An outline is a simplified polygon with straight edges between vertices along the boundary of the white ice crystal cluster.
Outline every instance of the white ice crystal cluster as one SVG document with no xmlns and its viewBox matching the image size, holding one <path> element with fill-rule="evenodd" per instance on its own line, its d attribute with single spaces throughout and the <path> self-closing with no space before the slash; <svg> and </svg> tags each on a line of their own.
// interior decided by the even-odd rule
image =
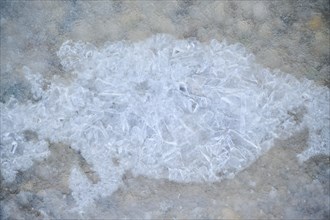
<svg viewBox="0 0 330 220">
<path fill-rule="evenodd" d="M 146 40 L 136 43 L 131 43 L 122 41 L 109 43 L 100 48 L 87 43 L 66 41 L 60 49 L 58 55 L 64 68 L 74 78 L 72 82 L 67 83 L 55 78 L 51 81 L 48 89 L 41 94 L 39 89 L 34 88 L 41 101 L 21 105 L 17 103 L 1 104 L 2 109 L 1 116 L 5 122 L 1 130 L 2 141 L 1 148 L 7 150 L 1 155 L 2 161 L 11 165 L 1 167 L 3 173 L 9 173 L 20 168 L 21 160 L 29 160 L 31 151 L 38 157 L 45 141 L 69 143 L 72 148 L 80 151 L 83 156 L 100 178 L 97 183 L 92 183 L 79 169 L 73 168 L 70 180 L 74 198 L 81 204 L 88 204 L 100 195 L 109 195 L 118 188 L 126 171 L 130 171 L 135 175 L 142 175 L 156 179 L 163 178 L 179 182 L 187 182 L 218 181 L 224 178 L 233 176 L 256 160 L 261 154 L 270 148 L 276 138 L 284 139 L 303 128 L 309 128 L 309 149 L 299 156 L 302 160 L 319 153 L 329 153 L 329 88 L 318 86 L 307 80 L 300 81 L 292 76 L 263 68 L 256 64 L 253 57 L 240 44 L 230 45 L 213 40 L 206 45 L 194 40 L 178 40 L 167 35 L 156 35 Z M 25 143 L 16 141 L 15 137 L 28 129 L 37 133 L 39 142 L 35 143 L 34 150 Z M 18 156 L 9 150 L 15 141 L 28 151 Z M 35 87 L 40 84 L 40 78 L 36 77 Z M 4 175 L 7 180 L 12 180 L 12 176 Z M 3 137 L 11 137 L 10 142 Z"/>
</svg>

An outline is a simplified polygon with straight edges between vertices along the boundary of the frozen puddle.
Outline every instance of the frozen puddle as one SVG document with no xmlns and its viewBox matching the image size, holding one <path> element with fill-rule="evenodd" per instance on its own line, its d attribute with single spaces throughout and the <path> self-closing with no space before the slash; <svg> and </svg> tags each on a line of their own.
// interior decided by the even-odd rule
<svg viewBox="0 0 330 220">
<path fill-rule="evenodd" d="M 309 131 L 309 148 L 298 156 L 303 161 L 314 155 L 329 152 L 329 88 L 319 86 L 308 80 L 298 80 L 292 76 L 263 68 L 255 63 L 253 55 L 247 53 L 242 45 L 231 45 L 215 41 L 205 44 L 192 40 L 178 40 L 167 35 L 156 35 L 139 43 L 119 42 L 108 43 L 103 47 L 99 48 L 87 43 L 66 41 L 57 53 L 67 74 L 72 74 L 73 81 L 68 82 L 58 76 L 49 81 L 25 68 L 26 77 L 31 83 L 34 101 L 23 104 L 12 99 L 5 104 L 1 103 L 2 112 L 1 149 L 1 170 L 6 181 L 13 181 L 18 170 L 24 171 L 33 165 L 33 161 L 45 158 L 49 154 L 48 143 L 53 142 L 67 143 L 80 154 L 92 168 L 97 176 L 97 181 L 92 181 L 78 167 L 71 169 L 70 184 L 74 198 L 80 207 L 87 205 L 100 196 L 109 196 L 120 186 L 124 173 L 129 171 L 136 175 L 141 175 L 157 179 L 164 178 L 178 182 L 210 182 L 233 177 L 238 172 L 247 167 L 272 146 L 275 139 L 284 139 L 306 127 Z M 32 132 L 37 138 L 26 141 L 26 131 Z"/>
</svg>

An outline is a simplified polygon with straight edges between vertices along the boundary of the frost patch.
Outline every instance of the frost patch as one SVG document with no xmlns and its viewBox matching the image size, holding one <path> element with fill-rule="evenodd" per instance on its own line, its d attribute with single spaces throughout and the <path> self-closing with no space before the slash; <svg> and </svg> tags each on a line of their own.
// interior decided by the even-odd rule
<svg viewBox="0 0 330 220">
<path fill-rule="evenodd" d="M 110 43 L 99 49 L 87 43 L 66 41 L 57 53 L 67 71 L 75 76 L 74 81 L 68 84 L 54 78 L 46 92 L 37 88 L 41 81 L 40 76 L 31 77 L 34 95 L 41 100 L 35 103 L 21 104 L 2 104 L 2 117 L 7 121 L 1 131 L 1 136 L 15 135 L 27 129 L 36 132 L 41 142 L 47 139 L 53 142 L 65 142 L 80 151 L 82 155 L 98 174 L 100 181 L 93 183 L 77 169 L 72 170 L 70 185 L 75 199 L 82 206 L 87 205 L 100 196 L 107 196 L 114 192 L 122 182 L 121 178 L 127 170 L 136 175 L 142 175 L 156 179 L 163 178 L 179 182 L 212 182 L 231 177 L 254 162 L 259 156 L 270 148 L 276 138 L 285 139 L 306 126 L 309 130 L 309 149 L 298 156 L 303 160 L 318 153 L 329 153 L 329 88 L 316 86 L 313 82 L 306 80 L 299 81 L 293 76 L 262 68 L 255 63 L 253 55 L 247 53 L 241 45 L 229 45 L 224 42 L 220 43 L 214 40 L 207 44 L 192 40 L 178 40 L 166 35 L 156 35 L 142 42 L 132 43 L 123 41 Z M 12 142 L 1 141 L 1 147 L 8 150 L 12 148 Z M 13 168 L 8 166 L 2 166 L 2 172 L 12 172 Z M 9 182 L 12 177 L 4 176 Z M 6 157 L 17 158 L 14 154 Z"/>
</svg>

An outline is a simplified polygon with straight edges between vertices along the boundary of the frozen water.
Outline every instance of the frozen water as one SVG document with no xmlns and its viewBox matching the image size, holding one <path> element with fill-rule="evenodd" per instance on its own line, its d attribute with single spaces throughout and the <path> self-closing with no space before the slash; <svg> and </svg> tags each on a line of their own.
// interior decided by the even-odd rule
<svg viewBox="0 0 330 220">
<path fill-rule="evenodd" d="M 163 178 L 179 182 L 219 181 L 224 178 L 231 177 L 254 162 L 259 156 L 270 148 L 276 138 L 284 139 L 306 127 L 309 129 L 309 148 L 299 156 L 302 161 L 316 154 L 329 152 L 329 88 L 321 87 L 308 80 L 299 81 L 292 76 L 276 71 L 271 71 L 255 64 L 254 57 L 238 44 L 232 45 L 214 40 L 206 45 L 192 39 L 178 40 L 167 35 L 156 35 L 146 40 L 136 43 L 122 41 L 110 43 L 98 48 L 88 43 L 66 41 L 57 53 L 66 72 L 74 77 L 70 84 L 55 76 L 50 82 L 25 68 L 25 75 L 31 81 L 32 95 L 37 101 L 21 104 L 12 99 L 5 104 L 1 103 L 3 123 L 1 132 L 2 164 L 1 168 L 7 181 L 12 181 L 16 170 L 25 169 L 31 166 L 31 161 L 47 155 L 47 142 L 60 142 L 69 144 L 80 153 L 99 175 L 101 181 L 93 183 L 77 169 L 73 168 L 70 180 L 70 185 L 75 199 L 82 206 L 87 204 L 100 195 L 109 195 L 117 189 L 125 172 L 129 170 L 135 175 L 142 175 L 158 179 Z M 26 129 L 38 133 L 37 148 L 30 148 L 29 142 L 23 143 L 22 134 Z M 25 148 L 22 155 L 15 153 L 19 147 Z M 44 84 L 49 84 L 48 90 L 42 90 Z"/>
</svg>

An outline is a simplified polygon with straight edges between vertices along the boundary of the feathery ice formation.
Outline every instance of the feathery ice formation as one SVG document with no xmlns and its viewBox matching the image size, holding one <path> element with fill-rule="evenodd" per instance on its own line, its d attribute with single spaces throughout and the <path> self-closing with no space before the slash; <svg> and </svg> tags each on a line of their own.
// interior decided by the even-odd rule
<svg viewBox="0 0 330 220">
<path fill-rule="evenodd" d="M 309 148 L 297 157 L 303 160 L 320 153 L 329 153 L 329 88 L 318 86 L 310 80 L 298 80 L 293 76 L 276 71 L 271 71 L 255 64 L 254 57 L 239 44 L 231 45 L 213 40 L 208 45 L 192 40 L 178 40 L 167 35 L 156 35 L 144 41 L 132 44 L 124 41 L 109 43 L 100 49 L 88 43 L 66 41 L 57 53 L 66 72 L 74 77 L 69 83 L 56 76 L 49 81 L 25 68 L 26 77 L 31 83 L 32 93 L 36 102 L 19 103 L 13 97 L 8 103 L 1 103 L 2 128 L 1 133 L 1 172 L 6 181 L 13 181 L 17 171 L 26 171 L 36 161 L 48 156 L 48 142 L 60 142 L 68 144 L 83 156 L 100 178 L 97 183 L 93 183 L 78 169 L 74 168 L 71 173 L 70 184 L 75 200 L 82 206 L 91 202 L 100 195 L 109 195 L 120 186 L 124 173 L 129 170 L 135 175 L 142 175 L 158 179 L 163 178 L 179 182 L 219 181 L 224 178 L 231 178 L 238 172 L 247 167 L 272 146 L 275 139 L 284 139 L 304 128 L 309 128 Z M 27 130 L 37 134 L 37 139 L 27 140 L 23 136 Z M 42 91 L 43 84 L 49 84 L 49 88 Z"/>
</svg>

